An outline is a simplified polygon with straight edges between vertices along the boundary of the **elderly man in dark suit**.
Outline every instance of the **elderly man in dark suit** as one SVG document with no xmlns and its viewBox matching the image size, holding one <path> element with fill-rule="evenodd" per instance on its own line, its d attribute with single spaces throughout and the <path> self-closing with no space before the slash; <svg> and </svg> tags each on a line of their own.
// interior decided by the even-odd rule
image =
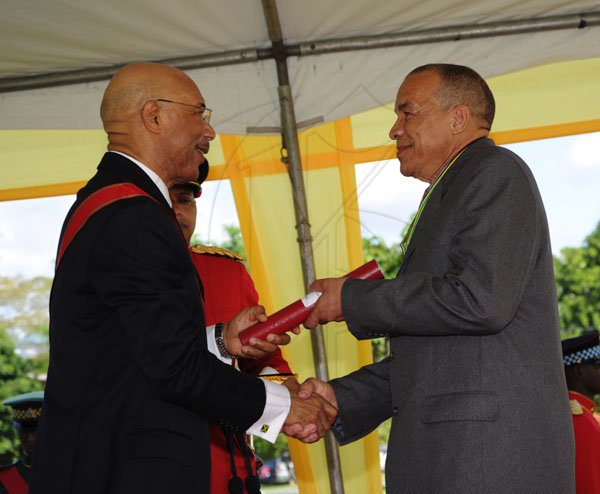
<svg viewBox="0 0 600 494">
<path fill-rule="evenodd" d="M 108 136 L 108 151 L 99 165 L 97 173 L 81 191 L 63 226 L 50 305 L 50 361 L 44 407 L 35 448 L 31 492 L 49 494 L 190 493 L 209 492 L 210 463 L 208 424 L 209 420 L 237 431 L 247 430 L 273 441 L 283 423 L 295 425 L 308 440 L 324 433 L 336 412 L 320 398 L 305 406 L 297 397 L 297 385 L 279 386 L 238 372 L 220 360 L 237 356 L 262 357 L 290 339 L 273 336 L 243 348 L 238 337 L 239 331 L 266 317 L 261 306 L 245 309 L 230 320 L 218 324 L 207 340 L 202 303 L 202 287 L 170 204 L 168 187 L 197 178 L 206 142 L 214 137 L 204 99 L 195 83 L 184 72 L 162 64 L 141 63 L 129 65 L 118 71 L 107 86 L 100 113 Z"/>
<path fill-rule="evenodd" d="M 386 359 L 326 384 L 315 380 L 304 383 L 302 396 L 315 390 L 340 407 L 334 430 L 343 444 L 368 434 L 383 421 L 392 417 L 386 467 L 387 493 L 503 494 L 512 493 L 570 493 L 574 491 L 573 435 L 562 365 L 552 258 L 547 222 L 539 191 L 530 170 L 518 156 L 487 139 L 496 108 L 492 94 L 484 79 L 467 67 L 437 63 L 417 68 L 408 75 L 399 89 L 395 105 L 397 119 L 389 134 L 395 140 L 402 174 L 426 181 L 430 184 L 404 242 L 405 256 L 395 280 L 367 281 L 340 278 L 319 280 L 310 288 L 323 292 L 305 326 L 343 318 L 358 340 L 389 335 L 392 350 Z"/>
</svg>

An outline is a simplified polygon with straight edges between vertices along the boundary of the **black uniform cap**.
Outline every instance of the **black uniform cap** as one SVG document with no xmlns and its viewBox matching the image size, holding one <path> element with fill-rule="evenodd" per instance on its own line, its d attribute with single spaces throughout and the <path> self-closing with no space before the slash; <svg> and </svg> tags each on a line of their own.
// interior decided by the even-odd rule
<svg viewBox="0 0 600 494">
<path fill-rule="evenodd" d="M 35 391 L 11 397 L 3 401 L 3 405 L 10 406 L 13 410 L 13 415 L 14 427 L 17 429 L 36 428 L 41 413 L 44 395 L 44 391 Z"/>
<path fill-rule="evenodd" d="M 597 330 L 574 338 L 562 340 L 563 363 L 566 367 L 577 364 L 584 363 L 594 363 L 600 360 L 600 349 L 599 334 Z"/>
<path fill-rule="evenodd" d="M 200 196 L 202 190 L 201 185 L 207 177 L 209 170 L 209 161 L 205 158 L 204 162 L 199 165 L 198 169 L 199 175 L 197 179 L 187 183 L 193 188 L 194 197 L 197 198 Z"/>
</svg>

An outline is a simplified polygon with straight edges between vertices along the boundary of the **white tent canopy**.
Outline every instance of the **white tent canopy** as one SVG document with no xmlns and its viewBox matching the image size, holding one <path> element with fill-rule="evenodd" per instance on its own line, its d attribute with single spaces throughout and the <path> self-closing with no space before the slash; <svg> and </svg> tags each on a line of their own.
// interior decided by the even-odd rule
<svg viewBox="0 0 600 494">
<path fill-rule="evenodd" d="M 293 49 L 288 62 L 297 122 L 330 122 L 392 101 L 398 83 L 411 68 L 427 62 L 447 61 L 472 66 L 486 78 L 532 66 L 559 61 L 598 57 L 600 53 L 600 10 L 597 1 L 534 0 L 517 2 L 506 0 L 440 0 L 432 2 L 341 0 L 279 1 L 278 8 L 285 45 Z M 197 62 L 210 53 L 223 60 L 223 53 L 248 59 L 270 56 L 271 46 L 261 5 L 258 1 L 230 0 L 208 3 L 172 0 L 167 4 L 159 0 L 96 1 L 88 0 L 4 0 L 0 31 L 0 43 L 4 47 L 0 62 L 0 91 L 7 78 L 96 67 L 105 69 L 132 61 L 185 58 Z M 281 125 L 275 64 L 271 58 L 256 61 L 188 71 L 200 87 L 209 105 L 215 109 L 214 123 L 220 133 L 245 134 L 250 129 L 275 130 Z M 106 80 L 95 82 L 32 90 L 13 91 L 0 94 L 0 129 L 99 129 L 98 105 Z M 310 55 L 324 46 L 323 40 L 352 40 L 355 48 L 377 42 L 372 37 L 403 37 L 405 45 Z M 497 35 L 478 38 L 424 43 L 435 34 L 439 40 L 441 28 L 456 38 L 487 30 Z M 563 28 L 519 34 L 499 34 L 538 28 L 543 23 Z"/>
</svg>

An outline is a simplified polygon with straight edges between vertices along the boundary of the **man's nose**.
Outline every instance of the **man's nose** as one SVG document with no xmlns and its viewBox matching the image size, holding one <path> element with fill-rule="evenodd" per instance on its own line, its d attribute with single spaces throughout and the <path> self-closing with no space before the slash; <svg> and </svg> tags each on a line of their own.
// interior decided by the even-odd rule
<svg viewBox="0 0 600 494">
<path fill-rule="evenodd" d="M 210 141 L 214 140 L 216 136 L 216 133 L 214 129 L 211 125 L 210 123 L 205 123 L 205 137 Z"/>
<path fill-rule="evenodd" d="M 403 121 L 399 116 L 396 121 L 389 131 L 389 135 L 390 139 L 395 140 L 397 140 L 399 136 L 403 135 L 404 131 L 403 126 L 404 122 Z"/>
</svg>

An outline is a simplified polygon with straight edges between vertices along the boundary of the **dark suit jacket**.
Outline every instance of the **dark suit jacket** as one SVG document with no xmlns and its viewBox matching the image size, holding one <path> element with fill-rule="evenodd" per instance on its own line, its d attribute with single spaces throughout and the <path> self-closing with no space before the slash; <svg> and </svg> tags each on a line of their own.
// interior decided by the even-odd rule
<svg viewBox="0 0 600 494">
<path fill-rule="evenodd" d="M 56 273 L 50 300 L 50 363 L 43 410 L 35 447 L 31 493 L 194 493 L 209 492 L 209 463 L 208 420 L 243 431 L 261 416 L 265 401 L 264 385 L 258 380 L 247 376 L 222 363 L 207 351 L 205 326 L 198 279 L 185 242 L 168 204 L 156 186 L 137 165 L 116 153 L 106 153 L 96 175 L 78 194 L 77 200 L 68 217 L 82 200 L 101 187 L 118 182 L 131 182 L 145 190 L 161 204 L 144 197 L 118 201 L 94 214 L 68 248 Z"/>
<path fill-rule="evenodd" d="M 351 332 L 360 340 L 388 334 L 391 338 L 391 354 L 383 361 L 332 382 L 340 405 L 339 423 L 342 443 L 362 437 L 384 420 L 393 416 L 387 455 L 386 484 L 388 493 L 573 493 L 574 446 L 562 361 L 551 249 L 544 208 L 532 174 L 521 159 L 485 138 L 471 143 L 433 191 L 415 232 L 396 280 L 366 281 L 348 279 L 342 290 L 343 312 Z"/>
</svg>

